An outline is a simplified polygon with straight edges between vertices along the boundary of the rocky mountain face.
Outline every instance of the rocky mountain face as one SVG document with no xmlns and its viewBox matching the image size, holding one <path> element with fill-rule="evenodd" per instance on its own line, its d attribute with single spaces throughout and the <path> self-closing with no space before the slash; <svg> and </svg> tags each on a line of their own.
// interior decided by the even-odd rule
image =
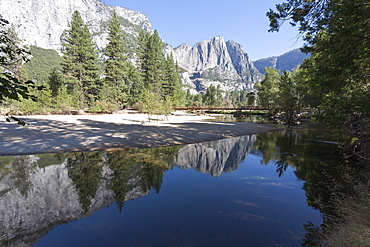
<svg viewBox="0 0 370 247">
<path fill-rule="evenodd" d="M 89 28 L 95 42 L 99 49 L 104 48 L 107 43 L 107 30 L 108 22 L 111 18 L 114 9 L 121 18 L 122 26 L 124 31 L 128 37 L 128 42 L 134 42 L 134 37 L 137 37 L 141 29 L 152 32 L 152 28 L 146 16 L 139 12 L 120 7 L 106 5 L 97 0 L 0 0 L 0 14 L 11 23 L 14 25 L 19 37 L 25 45 L 33 45 L 47 49 L 61 50 L 61 40 L 74 11 L 77 10 L 81 13 L 82 18 Z"/>
<path fill-rule="evenodd" d="M 89 29 L 99 50 L 103 49 L 107 43 L 107 30 L 108 24 L 114 9 L 121 18 L 122 27 L 126 35 L 125 41 L 128 51 L 134 52 L 137 42 L 137 37 L 142 29 L 150 33 L 154 32 L 146 16 L 139 12 L 116 6 L 109 6 L 97 0 L 15 0 L 0 0 L 0 14 L 14 25 L 19 37 L 25 45 L 32 45 L 46 49 L 53 49 L 60 52 L 62 48 L 61 43 L 69 22 L 74 11 L 78 10 Z M 204 92 L 212 84 L 216 86 L 220 85 L 222 90 L 226 91 L 241 90 L 253 91 L 255 82 L 261 79 L 261 75 L 243 50 L 242 46 L 232 41 L 225 42 L 223 37 L 218 36 L 211 39 L 199 42 L 192 47 L 188 45 L 182 45 L 174 49 L 170 46 L 165 47 L 165 53 L 169 54 L 172 52 L 177 62 L 186 72 L 182 74 L 183 82 L 193 93 Z"/>
<path fill-rule="evenodd" d="M 187 146 L 179 150 L 175 165 L 183 169 L 187 169 L 192 168 L 197 171 L 214 176 L 220 176 L 224 172 L 230 172 L 238 169 L 240 164 L 250 152 L 256 139 L 256 135 L 244 136 L 234 138 L 230 138 L 211 142 L 187 145 Z"/>
<path fill-rule="evenodd" d="M 266 58 L 261 59 L 253 62 L 255 66 L 259 71 L 260 73 L 264 73 L 264 69 L 265 67 L 269 67 L 271 66 L 276 69 L 279 69 L 281 73 L 286 70 L 291 71 L 299 65 L 302 64 L 303 60 L 311 56 L 309 55 L 311 54 L 306 54 L 300 51 L 300 49 L 295 49 L 293 50 L 288 52 L 283 54 L 283 55 Z"/>
<path fill-rule="evenodd" d="M 203 92 L 212 84 L 216 86 L 219 85 L 223 91 L 246 90 L 251 92 L 254 88 L 254 83 L 262 79 L 261 75 L 255 67 L 241 45 L 233 41 L 226 41 L 220 35 L 213 38 L 196 43 L 193 47 L 189 45 L 185 44 L 173 49 L 169 46 L 165 47 L 165 53 L 168 54 L 172 53 L 179 66 L 187 71 L 182 74 L 183 82 L 194 92 Z"/>
</svg>

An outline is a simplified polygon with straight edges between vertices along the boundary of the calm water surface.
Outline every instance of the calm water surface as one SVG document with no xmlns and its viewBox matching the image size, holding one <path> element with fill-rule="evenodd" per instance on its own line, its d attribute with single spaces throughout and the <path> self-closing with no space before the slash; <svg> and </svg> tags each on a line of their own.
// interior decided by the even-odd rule
<svg viewBox="0 0 370 247">
<path fill-rule="evenodd" d="M 323 221 L 315 206 L 315 198 L 326 194 L 327 173 L 335 175 L 335 169 L 342 161 L 337 158 L 337 146 L 331 143 L 322 142 L 324 131 L 288 130 L 190 145 L 156 149 L 109 152 L 92 152 L 10 157 L 0 157 L 0 245 L 9 246 L 289 246 L 300 246 L 306 234 L 303 226 L 309 222 L 319 224 Z"/>
</svg>

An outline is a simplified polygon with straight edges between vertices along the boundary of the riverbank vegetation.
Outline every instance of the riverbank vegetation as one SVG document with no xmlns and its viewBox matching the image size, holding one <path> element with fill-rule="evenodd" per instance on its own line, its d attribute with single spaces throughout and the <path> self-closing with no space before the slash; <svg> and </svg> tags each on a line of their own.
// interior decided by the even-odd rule
<svg viewBox="0 0 370 247">
<path fill-rule="evenodd" d="M 370 160 L 370 82 L 369 78 L 370 58 L 369 50 L 370 46 L 370 5 L 369 1 L 356 0 L 352 1 L 336 0 L 302 1 L 289 0 L 276 5 L 276 10 L 270 10 L 267 14 L 270 20 L 270 31 L 278 31 L 285 21 L 289 21 L 292 26 L 298 26 L 301 35 L 306 42 L 303 50 L 312 54 L 311 58 L 305 60 L 301 66 L 291 74 L 284 72 L 282 76 L 270 68 L 266 70 L 266 76 L 260 85 L 261 103 L 273 106 L 272 109 L 279 109 L 285 112 L 287 122 L 291 120 L 291 113 L 303 106 L 314 108 L 317 112 L 317 120 L 324 123 L 331 128 L 346 134 L 351 137 L 346 147 L 345 158 L 357 161 L 357 165 L 364 164 L 365 170 L 356 172 L 367 174 Z M 352 182 L 346 183 L 344 174 L 338 184 L 342 186 L 347 185 L 347 193 L 329 193 L 327 197 L 336 206 L 330 213 L 319 205 L 316 207 L 323 212 L 325 221 L 331 224 L 325 224 L 320 228 L 308 226 L 317 241 L 309 243 L 306 246 L 369 246 L 370 233 L 369 216 L 369 200 L 370 190 L 368 176 L 360 180 L 353 177 Z"/>
<path fill-rule="evenodd" d="M 366 1 L 321 0 L 322 1 L 289 1 L 276 5 L 276 11 L 271 10 L 267 14 L 270 20 L 270 31 L 278 31 L 282 23 L 286 20 L 290 20 L 293 26 L 298 25 L 300 33 L 306 42 L 303 50 L 312 54 L 311 58 L 305 60 L 299 68 L 292 73 L 284 72 L 281 76 L 271 68 L 266 68 L 266 77 L 259 85 L 261 103 L 275 110 L 280 109 L 286 113 L 286 122 L 291 121 L 291 113 L 305 106 L 317 109 L 318 113 L 317 119 L 336 129 L 340 129 L 353 137 L 354 148 L 349 156 L 364 161 L 370 161 L 370 135 L 369 131 L 370 125 L 370 86 L 369 77 L 370 57 L 369 53 L 370 45 L 369 37 L 370 31 L 369 16 L 370 3 Z"/>
<path fill-rule="evenodd" d="M 23 81 L 30 79 L 37 86 L 43 86 L 35 88 L 24 88 L 33 98 L 22 95 L 22 88 L 18 88 L 19 101 L 13 97 L 5 97 L 1 99 L 2 107 L 6 113 L 17 114 L 62 114 L 87 110 L 91 112 L 109 112 L 129 106 L 141 105 L 141 110 L 148 112 L 152 111 L 152 106 L 145 104 L 148 95 L 153 94 L 151 103 L 160 107 L 155 110 L 166 109 L 167 106 L 182 105 L 185 100 L 185 94 L 183 90 L 178 66 L 171 55 L 165 56 L 162 51 L 164 45 L 156 31 L 152 34 L 142 31 L 138 39 L 136 68 L 131 62 L 124 44 L 124 34 L 120 25 L 120 18 L 114 13 L 108 27 L 107 47 L 103 50 L 97 50 L 88 28 L 83 21 L 79 12 L 75 10 L 63 40 L 62 57 L 54 51 L 31 46 L 30 50 L 31 57 L 26 48 L 21 50 L 26 54 L 21 62 L 18 58 L 20 40 L 12 28 L 7 26 L 10 23 L 4 22 L 4 30 L 8 30 L 3 36 L 8 40 L 1 40 L 2 47 L 17 55 L 9 53 L 5 58 L 11 62 L 12 66 L 6 66 L 5 60 L 0 62 L 3 71 L 15 76 L 18 80 Z"/>
</svg>

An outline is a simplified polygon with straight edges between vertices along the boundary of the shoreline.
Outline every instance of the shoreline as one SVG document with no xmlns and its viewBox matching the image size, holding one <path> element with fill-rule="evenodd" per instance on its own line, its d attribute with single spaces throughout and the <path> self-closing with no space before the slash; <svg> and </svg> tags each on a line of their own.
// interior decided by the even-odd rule
<svg viewBox="0 0 370 247">
<path fill-rule="evenodd" d="M 264 124 L 258 124 L 246 122 L 215 122 L 206 120 L 213 118 L 208 116 L 201 116 L 179 112 L 175 112 L 166 120 L 156 121 L 157 115 L 152 121 L 148 121 L 148 115 L 132 113 L 120 114 L 86 115 L 49 115 L 27 116 L 16 116 L 26 122 L 26 126 L 20 126 L 15 122 L 6 122 L 5 118 L 0 120 L 0 156 L 28 155 L 33 154 L 74 152 L 83 151 L 97 151 L 131 149 L 151 148 L 189 144 L 216 140 L 239 136 L 263 133 L 279 130 L 278 126 L 271 126 Z"/>
</svg>

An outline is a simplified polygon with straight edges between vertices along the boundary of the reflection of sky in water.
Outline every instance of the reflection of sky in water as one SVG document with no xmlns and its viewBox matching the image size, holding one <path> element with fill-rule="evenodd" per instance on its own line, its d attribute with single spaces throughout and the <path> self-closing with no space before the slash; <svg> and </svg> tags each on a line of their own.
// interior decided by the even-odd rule
<svg viewBox="0 0 370 247">
<path fill-rule="evenodd" d="M 147 196 L 126 202 L 121 214 L 117 210 L 116 206 L 112 205 L 92 214 L 89 218 L 80 220 L 56 227 L 51 232 L 38 242 L 35 246 L 281 246 L 299 246 L 304 234 L 303 225 L 310 221 L 316 224 L 321 222 L 320 213 L 307 207 L 305 193 L 301 188 L 304 182 L 298 180 L 289 166 L 280 179 L 276 173 L 276 168 L 273 164 L 261 165 L 259 157 L 249 154 L 238 170 L 222 174 L 219 178 L 197 172 L 192 169 L 183 170 L 176 167 L 166 172 L 163 179 L 163 183 L 159 195 L 153 191 Z"/>
</svg>

